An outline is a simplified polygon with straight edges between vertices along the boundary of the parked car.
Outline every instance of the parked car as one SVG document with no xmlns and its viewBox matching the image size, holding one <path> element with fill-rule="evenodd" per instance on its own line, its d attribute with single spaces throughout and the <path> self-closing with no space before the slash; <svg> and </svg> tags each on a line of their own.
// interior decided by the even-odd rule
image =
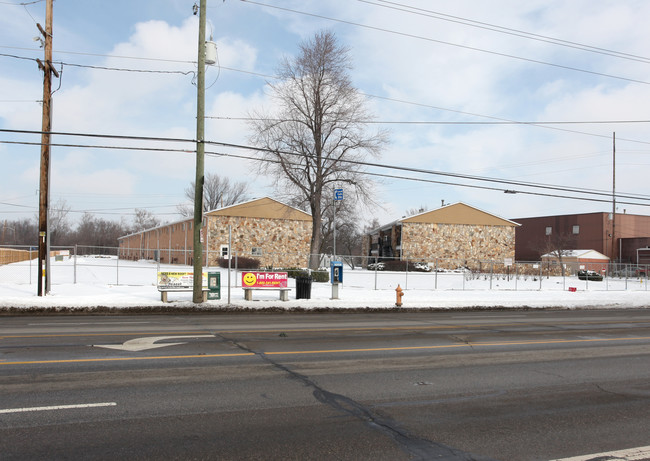
<svg viewBox="0 0 650 461">
<path fill-rule="evenodd" d="M 413 266 L 416 271 L 429 272 L 432 270 L 428 263 L 415 263 Z"/>
<path fill-rule="evenodd" d="M 380 271 L 384 270 L 385 266 L 386 265 L 382 262 L 379 262 L 375 263 L 371 263 L 367 265 L 368 270 L 376 270 Z"/>
<path fill-rule="evenodd" d="M 601 281 L 603 280 L 603 276 L 597 272 L 590 270 L 582 270 L 578 271 L 578 277 L 580 280 L 597 281 Z"/>
<path fill-rule="evenodd" d="M 634 266 L 627 266 L 615 272 L 615 275 L 622 278 L 627 278 L 646 277 L 646 269 L 642 267 Z"/>
</svg>

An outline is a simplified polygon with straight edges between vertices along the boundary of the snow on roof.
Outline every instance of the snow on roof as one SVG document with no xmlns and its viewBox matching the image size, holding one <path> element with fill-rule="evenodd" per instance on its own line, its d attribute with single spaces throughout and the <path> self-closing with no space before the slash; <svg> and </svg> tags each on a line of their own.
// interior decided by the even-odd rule
<svg viewBox="0 0 650 461">
<path fill-rule="evenodd" d="M 572 250 L 562 250 L 562 256 L 565 257 L 583 259 L 598 259 L 609 260 L 609 257 L 595 250 L 591 249 L 576 249 Z M 552 252 L 542 255 L 542 258 L 554 258 L 558 257 L 557 252 Z"/>
</svg>

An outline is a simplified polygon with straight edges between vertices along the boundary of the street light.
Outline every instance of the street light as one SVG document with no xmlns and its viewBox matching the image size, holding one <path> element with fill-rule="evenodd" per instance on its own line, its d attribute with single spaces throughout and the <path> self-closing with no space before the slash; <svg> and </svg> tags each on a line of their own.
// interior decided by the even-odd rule
<svg viewBox="0 0 650 461">
<path fill-rule="evenodd" d="M 3 223 L 2 241 L 2 244 L 5 244 L 5 231 L 6 229 L 10 229 L 13 230 L 14 236 L 13 243 L 16 244 L 16 231 L 15 227 L 9 226 L 5 223 L 4 225 Z"/>
</svg>

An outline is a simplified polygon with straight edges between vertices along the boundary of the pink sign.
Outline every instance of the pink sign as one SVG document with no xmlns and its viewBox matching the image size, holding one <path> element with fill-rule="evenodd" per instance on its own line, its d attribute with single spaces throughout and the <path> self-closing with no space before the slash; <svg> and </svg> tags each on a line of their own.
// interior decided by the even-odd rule
<svg viewBox="0 0 650 461">
<path fill-rule="evenodd" d="M 259 288 L 287 288 L 288 284 L 288 274 L 285 272 L 242 272 L 242 287 Z"/>
</svg>

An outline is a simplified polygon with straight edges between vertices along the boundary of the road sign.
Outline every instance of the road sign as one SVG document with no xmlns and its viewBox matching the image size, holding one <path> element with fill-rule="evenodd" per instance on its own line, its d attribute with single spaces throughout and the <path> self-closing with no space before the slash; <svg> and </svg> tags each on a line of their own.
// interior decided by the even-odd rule
<svg viewBox="0 0 650 461">
<path fill-rule="evenodd" d="M 342 201 L 343 199 L 343 189 L 341 188 L 337 189 L 334 189 L 334 200 L 337 201 Z"/>
</svg>

